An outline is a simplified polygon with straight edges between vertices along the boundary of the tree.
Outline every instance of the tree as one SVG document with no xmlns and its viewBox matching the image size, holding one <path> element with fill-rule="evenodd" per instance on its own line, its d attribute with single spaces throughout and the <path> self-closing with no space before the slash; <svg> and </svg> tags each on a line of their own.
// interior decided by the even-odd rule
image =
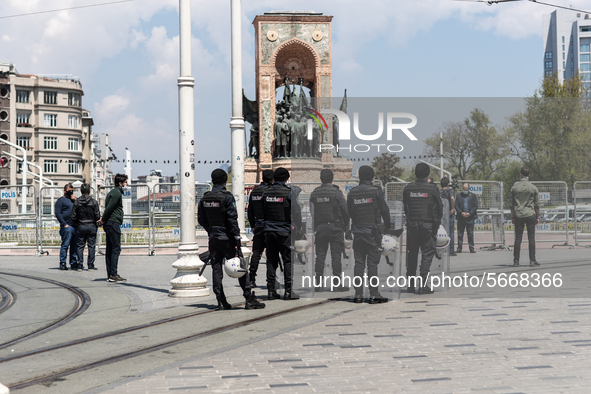
<svg viewBox="0 0 591 394">
<path fill-rule="evenodd" d="M 460 179 L 476 179 L 487 180 L 491 179 L 509 152 L 506 137 L 492 125 L 488 116 L 481 109 L 477 108 L 471 111 L 470 116 L 462 122 L 452 122 L 444 124 L 442 129 L 443 135 L 443 148 L 446 167 L 459 176 Z M 427 156 L 438 157 L 440 150 L 439 146 L 440 140 L 439 132 L 425 140 L 425 152 Z"/>
<path fill-rule="evenodd" d="M 395 178 L 400 177 L 404 172 L 403 168 L 397 165 L 400 161 L 400 157 L 399 157 L 394 153 L 388 153 L 384 152 L 379 156 L 377 156 L 373 159 L 372 166 L 375 172 L 375 178 L 380 180 L 384 185 L 391 181 L 395 181 Z"/>
</svg>

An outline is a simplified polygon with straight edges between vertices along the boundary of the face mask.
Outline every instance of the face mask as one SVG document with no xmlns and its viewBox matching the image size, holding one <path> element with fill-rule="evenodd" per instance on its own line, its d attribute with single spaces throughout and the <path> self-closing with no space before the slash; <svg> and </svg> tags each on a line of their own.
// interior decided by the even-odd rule
<svg viewBox="0 0 591 394">
<path fill-rule="evenodd" d="M 73 193 L 73 191 L 66 191 L 66 195 L 69 196 L 71 196 Z"/>
<path fill-rule="evenodd" d="M 466 195 L 469 194 L 469 191 L 463 190 L 462 193 Z"/>
</svg>

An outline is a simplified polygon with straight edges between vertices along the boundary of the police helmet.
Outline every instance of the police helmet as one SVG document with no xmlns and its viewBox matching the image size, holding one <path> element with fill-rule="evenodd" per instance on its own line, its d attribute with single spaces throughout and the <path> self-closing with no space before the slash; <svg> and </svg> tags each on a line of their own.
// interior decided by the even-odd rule
<svg viewBox="0 0 591 394">
<path fill-rule="evenodd" d="M 436 237 L 436 248 L 440 249 L 444 249 L 449 245 L 450 241 L 450 239 L 444 226 L 440 224 Z"/>
<path fill-rule="evenodd" d="M 309 246 L 308 241 L 305 239 L 301 239 L 303 240 L 299 240 L 295 241 L 294 246 L 295 251 L 299 254 L 304 253 L 308 250 Z"/>
<path fill-rule="evenodd" d="M 394 255 L 394 254 L 398 249 L 398 242 L 396 238 L 396 237 L 389 235 L 383 235 L 382 238 L 382 246 L 383 250 L 382 255 L 385 256 L 389 256 Z"/>
<path fill-rule="evenodd" d="M 241 278 L 247 272 L 245 268 L 244 259 L 240 257 L 235 257 L 230 259 L 226 259 L 224 266 L 225 271 L 227 275 L 233 278 Z"/>
</svg>

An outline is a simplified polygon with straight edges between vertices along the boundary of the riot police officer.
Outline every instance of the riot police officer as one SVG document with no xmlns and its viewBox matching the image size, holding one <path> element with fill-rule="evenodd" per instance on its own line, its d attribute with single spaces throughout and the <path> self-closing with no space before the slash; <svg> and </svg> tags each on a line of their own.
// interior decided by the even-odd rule
<svg viewBox="0 0 591 394">
<path fill-rule="evenodd" d="M 361 166 L 359 170 L 359 185 L 351 190 L 347 197 L 347 204 L 352 223 L 351 230 L 354 236 L 353 244 L 354 258 L 354 279 L 363 277 L 367 264 L 367 274 L 369 278 L 378 276 L 378 266 L 381 256 L 381 236 L 378 225 L 383 221 L 385 228 L 390 229 L 390 213 L 381 188 L 373 186 L 374 170 L 368 166 Z M 371 279 L 369 285 L 370 296 L 369 304 L 386 303 L 388 299 L 381 296 L 377 286 L 371 284 Z M 354 302 L 360 304 L 363 300 L 363 286 L 355 286 L 355 293 Z"/>
<path fill-rule="evenodd" d="M 292 220 L 297 233 L 302 231 L 301 209 L 297 203 L 295 194 L 291 188 L 286 185 L 290 175 L 287 169 L 280 167 L 274 171 L 274 184 L 263 192 L 264 229 L 266 246 L 267 268 L 267 278 L 268 300 L 281 298 L 275 289 L 276 273 L 281 258 L 283 262 L 283 266 L 285 282 L 285 289 L 284 300 L 295 300 L 300 298 L 293 291 L 293 278 L 291 254 L 291 242 Z"/>
<path fill-rule="evenodd" d="M 220 310 L 231 309 L 232 305 L 227 302 L 222 283 L 224 259 L 234 258 L 237 254 L 237 248 L 241 248 L 240 239 L 240 230 L 238 224 L 234 196 L 225 188 L 227 181 L 228 175 L 224 170 L 216 169 L 211 174 L 213 186 L 212 190 L 204 194 L 198 205 L 198 223 L 208 232 L 210 257 L 213 273 L 213 290 L 216 296 Z M 238 280 L 246 300 L 245 309 L 261 309 L 266 306 L 257 300 L 250 286 L 249 273 L 247 272 Z"/>
<path fill-rule="evenodd" d="M 403 193 L 403 202 L 405 211 L 407 227 L 407 292 L 415 293 L 415 280 L 410 278 L 416 276 L 419 248 L 422 254 L 420 269 L 421 282 L 418 290 L 418 294 L 430 294 L 434 291 L 426 284 L 432 260 L 435 254 L 437 233 L 443 212 L 443 207 L 437 186 L 427 181 L 431 170 L 426 163 L 419 163 L 415 168 L 416 181 L 405 186 Z"/>
<path fill-rule="evenodd" d="M 264 170 L 262 174 L 263 181 L 250 192 L 247 214 L 253 233 L 253 240 L 252 253 L 250 261 L 250 274 L 251 288 L 256 288 L 256 276 L 260 260 L 265 247 L 265 236 L 263 231 L 264 227 L 264 215 L 262 201 L 263 192 L 270 187 L 273 182 L 274 171 L 270 170 Z"/>
<path fill-rule="evenodd" d="M 323 169 L 320 174 L 322 186 L 316 188 L 312 193 L 310 197 L 310 205 L 313 213 L 314 223 L 316 253 L 315 276 L 314 285 L 315 291 L 320 292 L 324 291 L 324 283 L 323 278 L 324 270 L 324 266 L 329 245 L 330 244 L 332 268 L 334 276 L 340 277 L 342 273 L 341 257 L 344 250 L 344 232 L 349 231 L 349 217 L 347 209 L 347 205 L 343 195 L 338 186 L 332 184 L 334 176 L 333 171 L 329 169 Z M 345 291 L 348 289 L 342 286 L 335 289 L 337 291 Z"/>
</svg>

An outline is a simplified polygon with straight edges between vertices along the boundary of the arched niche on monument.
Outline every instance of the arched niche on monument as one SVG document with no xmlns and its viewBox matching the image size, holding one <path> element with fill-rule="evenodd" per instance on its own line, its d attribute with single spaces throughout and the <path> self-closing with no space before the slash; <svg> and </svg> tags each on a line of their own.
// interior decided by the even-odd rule
<svg viewBox="0 0 591 394">
<path fill-rule="evenodd" d="M 275 69 L 275 89 L 285 85 L 285 80 L 287 76 L 291 83 L 299 84 L 300 77 L 303 81 L 303 86 L 309 88 L 313 96 L 316 96 L 317 78 L 318 80 L 317 70 L 320 65 L 320 61 L 316 50 L 310 45 L 302 40 L 297 38 L 293 38 L 280 45 L 275 51 L 272 57 L 272 63 Z"/>
</svg>

